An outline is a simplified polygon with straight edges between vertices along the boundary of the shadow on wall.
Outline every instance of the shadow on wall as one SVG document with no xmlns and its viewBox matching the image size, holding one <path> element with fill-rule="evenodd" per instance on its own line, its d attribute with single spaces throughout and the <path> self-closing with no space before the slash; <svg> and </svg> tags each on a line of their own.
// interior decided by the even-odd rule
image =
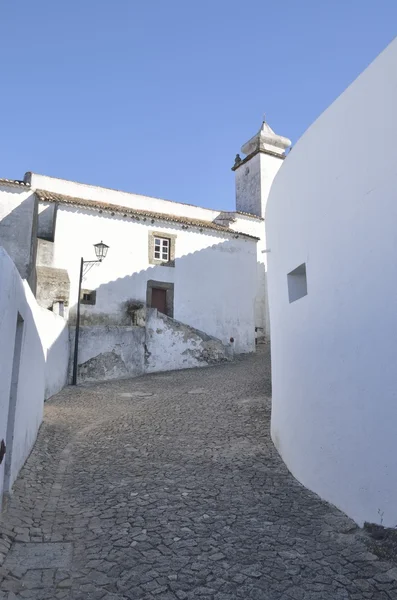
<svg viewBox="0 0 397 600">
<path fill-rule="evenodd" d="M 5 191 L 0 188 L 0 197 L 2 201 L 0 208 L 0 246 L 2 246 L 15 264 L 22 279 L 26 279 L 34 294 L 36 287 L 36 267 L 37 240 L 38 204 L 37 199 L 33 193 L 26 199 L 19 201 L 20 191 L 8 189 Z"/>
<path fill-rule="evenodd" d="M 127 303 L 132 300 L 147 304 L 148 288 L 161 288 L 161 284 L 171 284 L 173 288 L 173 304 L 171 316 L 183 323 L 217 338 L 227 345 L 233 337 L 236 353 L 253 352 L 255 343 L 254 294 L 257 275 L 256 242 L 239 238 L 218 243 L 206 248 L 175 259 L 175 267 L 156 265 L 132 274 L 101 285 L 95 290 L 96 296 L 95 305 L 81 305 L 81 326 L 131 326 L 133 323 L 127 309 Z M 70 308 L 70 325 L 75 323 L 75 305 Z M 251 245 L 252 251 L 247 251 L 245 244 Z M 83 281 L 83 289 L 90 284 Z"/>
<path fill-rule="evenodd" d="M 5 459 L 0 466 L 0 503 L 3 491 L 9 492 L 13 482 L 33 446 L 42 418 L 45 383 L 45 361 L 35 316 L 36 303 L 32 293 L 26 282 L 22 281 L 14 264 L 3 248 L 0 247 L 0 391 L 0 441 L 4 440 L 6 447 Z"/>
<path fill-rule="evenodd" d="M 79 372 L 84 381 L 136 376 L 146 372 L 201 366 L 224 360 L 233 353 L 253 352 L 255 347 L 254 293 L 257 274 L 256 244 L 243 238 L 219 243 L 176 259 L 174 267 L 157 265 L 99 286 L 95 291 L 95 305 L 82 305 L 79 353 Z M 161 311 L 149 310 L 139 326 L 134 326 L 136 322 L 127 308 L 133 301 L 136 306 L 156 307 Z M 71 326 L 71 348 L 73 345 L 75 328 Z M 71 311 L 71 324 L 75 319 L 75 306 Z M 252 252 L 245 247 L 247 243 L 252 245 Z M 155 303 L 163 301 L 163 310 Z M 163 312 L 174 318 L 163 317 Z"/>
</svg>

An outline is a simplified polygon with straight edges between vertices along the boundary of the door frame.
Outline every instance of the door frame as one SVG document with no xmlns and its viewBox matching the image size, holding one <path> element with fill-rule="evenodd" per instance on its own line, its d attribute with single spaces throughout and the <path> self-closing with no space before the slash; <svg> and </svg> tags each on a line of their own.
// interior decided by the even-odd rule
<svg viewBox="0 0 397 600">
<path fill-rule="evenodd" d="M 4 458 L 4 475 L 2 491 L 3 496 L 10 493 L 11 489 L 11 477 L 13 452 L 13 448 L 15 429 L 15 420 L 18 396 L 18 385 L 24 333 L 24 320 L 18 311 L 17 315 L 14 342 L 12 370 L 10 386 L 9 400 L 7 421 L 6 436 L 5 445 L 6 443 L 6 452 Z M 1 506 L 1 497 L 0 504 Z"/>
<path fill-rule="evenodd" d="M 147 285 L 146 303 L 148 308 L 152 307 L 151 306 L 152 298 L 152 289 L 157 288 L 166 290 L 166 304 L 167 316 L 173 318 L 174 314 L 174 283 L 157 281 L 153 280 L 148 280 Z"/>
</svg>

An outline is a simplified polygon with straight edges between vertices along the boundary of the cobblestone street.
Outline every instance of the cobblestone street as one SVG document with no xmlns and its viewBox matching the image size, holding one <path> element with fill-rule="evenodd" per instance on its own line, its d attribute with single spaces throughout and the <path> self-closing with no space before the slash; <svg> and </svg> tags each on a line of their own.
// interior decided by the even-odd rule
<svg viewBox="0 0 397 600">
<path fill-rule="evenodd" d="M 397 565 L 378 558 L 368 550 L 365 534 L 349 519 L 298 484 L 284 466 L 272 444 L 269 433 L 270 411 L 270 368 L 266 348 L 254 355 L 245 357 L 235 363 L 204 369 L 161 374 L 79 388 L 68 388 L 46 403 L 45 418 L 36 446 L 15 485 L 14 494 L 0 523 L 0 598 L 99 600 L 189 600 L 193 598 L 221 600 L 328 600 L 397 599 Z"/>
</svg>

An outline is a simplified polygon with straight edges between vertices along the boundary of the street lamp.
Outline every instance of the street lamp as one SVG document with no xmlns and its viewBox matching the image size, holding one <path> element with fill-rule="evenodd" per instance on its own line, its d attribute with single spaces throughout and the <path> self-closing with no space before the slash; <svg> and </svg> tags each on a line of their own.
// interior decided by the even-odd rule
<svg viewBox="0 0 397 600">
<path fill-rule="evenodd" d="M 94 244 L 94 247 L 97 260 L 89 261 L 84 261 L 83 257 L 81 257 L 79 283 L 78 293 L 77 310 L 76 321 L 75 336 L 74 359 L 73 366 L 72 385 L 76 385 L 77 383 L 78 354 L 79 337 L 80 319 L 80 301 L 82 280 L 84 275 L 95 263 L 102 262 L 106 257 L 109 247 L 101 241 L 100 243 Z M 85 264 L 89 267 L 84 272 Z"/>
</svg>

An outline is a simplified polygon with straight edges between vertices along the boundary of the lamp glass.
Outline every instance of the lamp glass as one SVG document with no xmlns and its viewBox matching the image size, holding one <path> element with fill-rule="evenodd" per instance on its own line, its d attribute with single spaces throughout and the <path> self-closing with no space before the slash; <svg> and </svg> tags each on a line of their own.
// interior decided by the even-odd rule
<svg viewBox="0 0 397 600">
<path fill-rule="evenodd" d="M 99 260 L 103 260 L 106 257 L 109 247 L 101 241 L 100 243 L 94 244 L 95 252 L 96 255 Z"/>
</svg>

